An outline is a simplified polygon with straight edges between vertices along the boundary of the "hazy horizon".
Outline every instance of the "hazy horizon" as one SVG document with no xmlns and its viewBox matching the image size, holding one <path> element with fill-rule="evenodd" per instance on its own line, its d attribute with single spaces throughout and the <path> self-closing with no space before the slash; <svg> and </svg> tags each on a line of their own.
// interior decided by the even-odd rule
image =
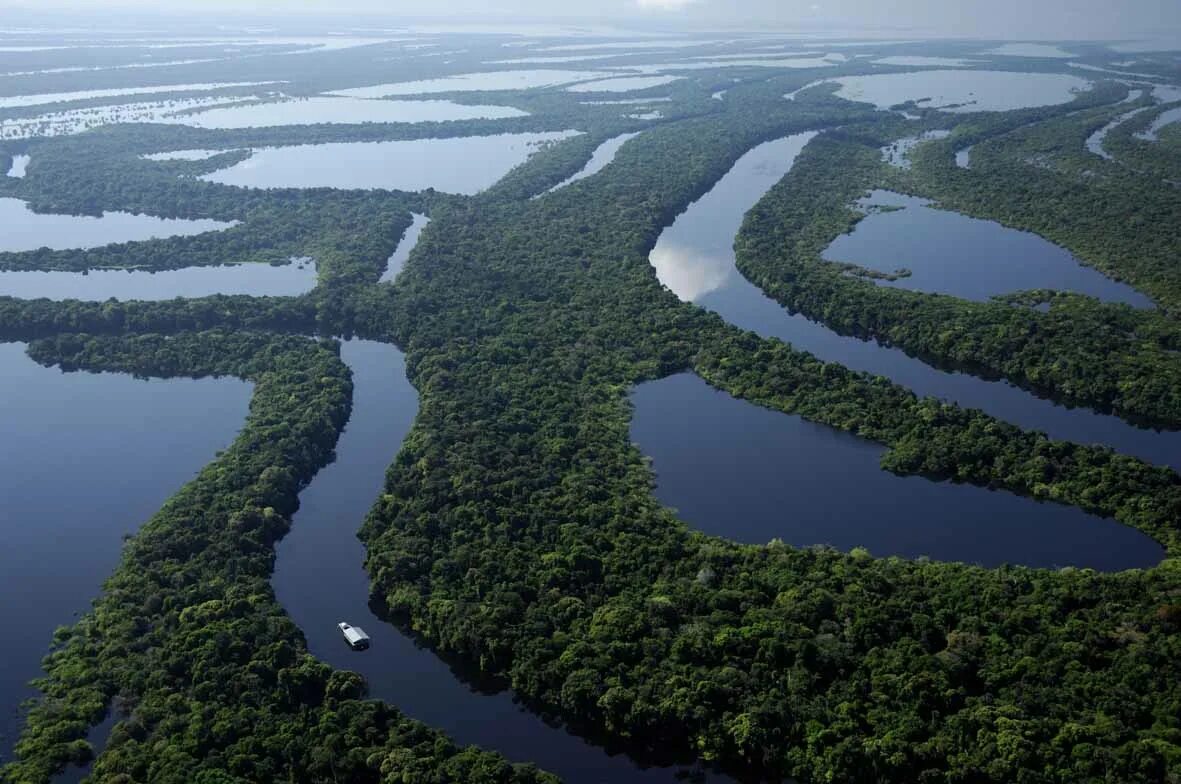
<svg viewBox="0 0 1181 784">
<path fill-rule="evenodd" d="M 6 0 L 0 7 L 0 22 L 12 28 L 52 24 L 60 17 L 76 25 L 94 17 L 109 25 L 169 24 L 183 17 L 206 23 L 255 24 L 307 24 L 315 20 L 333 20 L 345 26 L 416 24 L 468 26 L 483 24 L 528 26 L 549 23 L 648 30 L 709 29 L 822 32 L 851 35 L 895 32 L 924 37 L 962 37 L 992 40 L 1096 40 L 1181 38 L 1181 3 L 1149 0 L 1113 3 L 1108 0 L 1051 0 L 1039 4 L 1021 0 L 968 0 L 951 4 L 934 0 L 901 0 L 888 6 L 869 0 L 607 0 L 556 6 L 547 0 L 502 0 L 494 6 L 474 0 L 409 0 L 391 8 L 378 0 L 285 0 L 247 5 L 231 0 L 180 0 L 163 9 L 150 0 Z"/>
</svg>

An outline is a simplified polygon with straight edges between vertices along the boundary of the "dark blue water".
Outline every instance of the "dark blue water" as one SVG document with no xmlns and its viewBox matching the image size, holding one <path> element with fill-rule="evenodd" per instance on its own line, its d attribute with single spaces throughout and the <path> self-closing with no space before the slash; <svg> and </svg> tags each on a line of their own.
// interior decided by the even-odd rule
<svg viewBox="0 0 1181 784">
<path fill-rule="evenodd" d="M 815 134 L 800 134 L 759 146 L 745 155 L 710 192 L 692 205 L 662 234 L 650 257 L 659 279 L 684 301 L 690 301 L 713 311 L 732 324 L 767 337 L 778 338 L 821 359 L 885 377 L 923 396 L 932 396 L 985 412 L 1026 429 L 1043 431 L 1054 438 L 1086 444 L 1102 444 L 1160 465 L 1181 466 L 1181 432 L 1162 433 L 1136 428 L 1118 418 L 1079 408 L 1071 409 L 1037 397 L 1003 381 L 988 381 L 966 374 L 939 370 L 896 349 L 834 333 L 823 325 L 787 311 L 744 278 L 735 267 L 733 243 L 745 213 L 789 171 L 797 155 Z"/>
<path fill-rule="evenodd" d="M 562 777 L 566 784 L 674 783 L 681 768 L 641 768 L 627 756 L 612 755 L 585 740 L 551 726 L 516 703 L 509 692 L 489 693 L 464 683 L 443 660 L 373 614 L 369 607 L 369 580 L 363 566 L 364 548 L 355 534 L 380 493 L 387 467 L 392 463 L 417 413 L 418 395 L 406 379 L 403 355 L 392 346 L 362 341 L 345 342 L 341 355 L 353 370 L 355 390 L 352 417 L 337 447 L 337 461 L 320 472 L 302 495 L 291 533 L 280 542 L 273 584 L 279 601 L 304 632 L 312 654 L 333 666 L 361 673 L 368 680 L 371 696 L 387 701 L 412 717 L 444 731 L 455 741 L 498 751 L 514 762 L 531 762 Z M 336 625 L 342 621 L 361 627 L 373 638 L 370 650 L 356 653 L 346 646 Z M 728 780 L 710 773 L 704 781 L 719 782 Z"/>
<path fill-rule="evenodd" d="M 1154 566 L 1164 557 L 1164 548 L 1142 532 L 1070 507 L 1033 501 L 1008 493 L 914 477 L 899 477 L 879 469 L 884 447 L 835 429 L 753 405 L 712 388 L 693 374 L 683 374 L 638 386 L 632 397 L 635 408 L 631 437 L 654 462 L 658 498 L 697 530 L 749 543 L 766 543 L 775 537 L 795 546 L 826 544 L 845 551 L 860 546 L 879 556 L 929 557 L 992 566 L 1010 563 L 1039 567 L 1081 566 L 1107 571 Z"/>
<path fill-rule="evenodd" d="M 71 624 L 86 610 L 118 563 L 124 535 L 132 533 L 221 450 L 229 445 L 245 420 L 252 386 L 234 379 L 138 380 L 126 375 L 71 373 L 39 366 L 25 355 L 23 344 L 0 344 L 0 376 L 4 380 L 0 409 L 0 609 L 0 760 L 8 757 L 21 724 L 17 706 L 37 694 L 26 684 L 41 674 L 40 664 L 57 626 Z"/>
<path fill-rule="evenodd" d="M 1105 302 L 1123 303 L 1140 308 L 1152 308 L 1152 300 L 1127 284 L 1119 283 L 1084 265 L 1068 251 L 1035 234 L 1011 229 L 992 221 L 975 219 L 953 212 L 931 208 L 925 199 L 877 190 L 862 202 L 865 207 L 884 206 L 900 208 L 868 214 L 850 233 L 837 238 L 823 254 L 827 260 L 852 263 L 888 274 L 905 268 L 913 274 L 894 281 L 874 280 L 880 285 L 955 296 L 963 299 L 985 301 L 997 295 L 1032 289 L 1052 289 L 1088 295 Z"/>
</svg>

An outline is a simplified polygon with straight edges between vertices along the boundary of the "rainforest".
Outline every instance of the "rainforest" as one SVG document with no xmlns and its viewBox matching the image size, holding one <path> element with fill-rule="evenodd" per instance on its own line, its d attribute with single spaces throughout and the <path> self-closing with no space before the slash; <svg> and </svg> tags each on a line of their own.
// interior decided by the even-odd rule
<svg viewBox="0 0 1181 784">
<path fill-rule="evenodd" d="M 0 598 L 0 782 L 314 783 L 889 782 L 956 784 L 1181 783 L 1181 51 L 1097 40 L 1028 44 L 973 38 L 620 31 L 576 27 L 311 27 L 288 19 L 284 30 L 0 29 Z M 364 624 L 372 647 L 350 651 L 336 625 Z"/>
</svg>

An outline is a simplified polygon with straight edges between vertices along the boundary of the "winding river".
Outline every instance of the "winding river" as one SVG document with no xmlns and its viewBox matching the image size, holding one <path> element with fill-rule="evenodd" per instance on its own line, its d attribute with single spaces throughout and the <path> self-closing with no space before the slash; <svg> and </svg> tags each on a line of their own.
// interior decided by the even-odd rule
<svg viewBox="0 0 1181 784">
<path fill-rule="evenodd" d="M 1181 466 L 1181 433 L 1139 429 L 1117 418 L 1080 408 L 1068 408 L 1037 397 L 1006 382 L 985 380 L 965 373 L 943 371 L 907 355 L 902 350 L 839 334 L 798 314 L 793 315 L 744 278 L 736 268 L 732 244 L 746 212 L 790 170 L 795 159 L 815 134 L 808 132 L 765 143 L 746 153 L 710 192 L 694 203 L 661 235 L 649 258 L 660 280 L 683 301 L 692 302 L 713 311 L 735 326 L 785 341 L 824 360 L 885 377 L 923 396 L 932 396 L 977 409 L 1026 429 L 1043 431 L 1054 438 L 1086 444 L 1102 444 L 1158 464 Z"/>
<path fill-rule="evenodd" d="M 343 343 L 342 356 L 353 371 L 354 399 L 351 419 L 337 446 L 337 461 L 322 470 L 303 492 L 290 534 L 279 543 L 273 583 L 278 599 L 304 633 L 311 653 L 333 666 L 358 672 L 367 679 L 371 697 L 387 701 L 408 715 L 445 732 L 460 745 L 475 744 L 501 753 L 514 762 L 533 762 L 571 784 L 676 782 L 683 767 L 643 768 L 625 755 L 612 755 L 584 739 L 554 727 L 516 703 L 510 693 L 470 683 L 441 658 L 375 615 L 369 605 L 369 581 L 363 566 L 365 550 L 355 534 L 381 490 L 386 471 L 399 450 L 417 412 L 418 395 L 406 378 L 403 354 L 391 345 L 356 340 Z M 363 628 L 372 638 L 371 650 L 356 653 L 346 646 L 336 625 L 341 620 Z M 710 774 L 706 780 L 718 783 L 727 779 Z"/>
<path fill-rule="evenodd" d="M 779 536 L 798 544 L 868 545 L 877 554 L 929 555 L 989 563 L 1080 564 L 1109 570 L 1155 563 L 1161 549 L 1139 533 L 1069 508 L 1043 505 L 1002 493 L 887 474 L 876 465 L 883 448 L 831 429 L 736 401 L 686 374 L 643 386 L 635 392 L 637 441 L 655 458 L 660 497 L 703 530 L 753 542 Z M 646 767 L 550 724 L 517 703 L 509 692 L 476 683 L 372 612 L 358 528 L 381 490 L 385 474 L 413 423 L 419 405 L 401 353 L 391 345 L 355 340 L 343 343 L 342 356 L 354 373 L 354 411 L 330 465 L 303 491 L 291 533 L 279 543 L 273 584 L 279 601 L 303 631 L 312 654 L 334 666 L 360 672 L 369 682 L 370 694 L 443 731 L 460 744 L 475 744 L 553 772 L 569 784 L 677 782 L 689 775 L 714 783 L 727 778 L 675 765 Z M 4 518 L 0 576 L 34 595 L 39 589 L 25 585 L 40 545 L 61 564 L 61 542 L 70 543 L 69 579 L 44 592 L 55 607 L 6 607 L 5 628 L 23 628 L 32 619 L 46 627 L 30 635 L 48 641 L 54 627 L 82 611 L 118 558 L 118 535 L 156 510 L 168 495 L 232 438 L 248 405 L 249 386 L 232 380 L 145 382 L 122 376 L 73 374 L 64 385 L 59 372 L 35 366 L 11 343 L 0 347 L 0 366 L 34 377 L 26 402 L 35 412 L 2 417 L 7 445 L 13 464 L 0 478 L 23 483 L 30 475 L 29 454 L 60 460 L 36 472 L 26 506 L 7 504 Z M 1177 436 L 1137 430 L 1115 418 L 1056 406 L 1008 385 L 937 370 L 896 350 L 842 336 L 781 308 L 736 272 L 731 244 L 745 213 L 787 170 L 813 134 L 801 134 L 756 147 L 663 234 L 651 257 L 661 280 L 683 299 L 710 308 L 735 325 L 781 339 L 833 362 L 887 376 L 921 394 L 936 395 L 1072 441 L 1105 443 L 1161 463 L 1179 453 Z M 27 695 L 42 649 L 34 644 L 0 686 L 6 732 L 16 731 L 14 704 Z M 96 487 L 68 495 L 86 500 L 85 510 L 45 507 L 73 503 L 54 494 L 52 482 L 83 473 Z M 362 626 L 373 637 L 373 648 L 360 654 L 347 648 L 335 626 L 340 620 Z M 417 215 L 382 279 L 395 278 L 428 219 Z M 113 432 L 139 432 L 143 446 L 118 443 L 119 459 L 101 458 Z M 782 512 L 791 500 L 793 530 L 782 530 Z M 61 523 L 62 531 L 26 524 L 29 518 Z M 120 416 L 135 417 L 136 428 L 110 427 Z M 982 526 L 1004 523 L 982 542 Z M 50 439 L 58 426 L 71 448 Z M 711 497 L 693 502 L 685 488 Z M 157 425 L 142 427 L 145 410 Z M 109 722 L 91 733 L 99 740 Z M 84 411 L 69 400 L 87 399 Z M 150 401 L 134 393 L 150 389 Z M 115 526 L 93 524 L 108 517 Z"/>
</svg>

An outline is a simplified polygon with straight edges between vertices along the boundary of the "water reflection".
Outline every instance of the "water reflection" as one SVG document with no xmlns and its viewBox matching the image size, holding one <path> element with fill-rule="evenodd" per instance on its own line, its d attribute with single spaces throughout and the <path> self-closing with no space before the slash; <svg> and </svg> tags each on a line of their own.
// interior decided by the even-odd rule
<svg viewBox="0 0 1181 784">
<path fill-rule="evenodd" d="M 27 107 L 55 103 L 137 95 L 208 91 L 275 84 L 275 82 L 236 82 L 226 83 L 174 84 L 132 88 L 120 88 L 0 97 L 0 109 Z"/>
<path fill-rule="evenodd" d="M 250 158 L 231 167 L 206 175 L 202 179 L 229 185 L 259 188 L 298 188 L 389 189 L 417 191 L 433 188 L 440 191 L 470 195 L 490 187 L 516 165 L 522 163 L 545 143 L 562 140 L 576 134 L 568 131 L 398 141 L 301 145 L 256 150 Z"/>
<path fill-rule="evenodd" d="M 476 119 L 500 119 L 527 116 L 527 112 L 505 106 L 471 106 L 443 100 L 416 101 L 412 100 L 393 101 L 371 100 L 331 96 L 319 96 L 264 103 L 208 109 L 177 116 L 169 121 L 203 128 L 234 129 L 309 124 L 338 124 L 376 122 L 383 123 L 408 123 L 452 121 Z"/>
<path fill-rule="evenodd" d="M 695 529 L 747 543 L 763 544 L 776 537 L 794 546 L 829 545 L 845 551 L 864 546 L 876 555 L 926 556 L 945 561 L 962 561 L 992 567 L 1007 563 L 1049 568 L 1071 565 L 1109 571 L 1155 566 L 1165 554 L 1163 548 L 1148 536 L 1132 528 L 1082 512 L 1076 508 L 1035 501 L 974 486 L 892 475 L 879 467 L 886 448 L 844 432 L 750 404 L 713 389 L 695 375 L 683 374 L 640 385 L 631 396 L 635 407 L 631 437 L 653 461 L 659 499 Z"/>
<path fill-rule="evenodd" d="M 34 213 L 24 201 L 13 198 L 0 198 L 0 226 L 4 226 L 4 231 L 0 233 L 0 252 L 30 251 L 45 248 L 55 250 L 92 248 L 110 244 L 179 236 L 189 236 L 211 231 L 225 230 L 238 224 L 204 219 L 195 220 L 169 219 L 119 212 L 106 212 L 101 217 Z"/>
<path fill-rule="evenodd" d="M 922 396 L 932 396 L 981 410 L 1026 429 L 1040 430 L 1055 438 L 1086 444 L 1099 443 L 1158 464 L 1181 466 L 1181 434 L 1140 430 L 1115 417 L 1056 405 L 1001 381 L 989 381 L 971 375 L 937 369 L 894 348 L 838 334 L 798 314 L 792 315 L 736 271 L 732 244 L 746 212 L 791 168 L 796 156 L 815 134 L 805 133 L 760 145 L 744 155 L 710 192 L 693 204 L 661 235 L 650 257 L 660 280 L 681 298 L 713 311 L 731 324 L 766 337 L 778 338 L 825 361 L 836 362 L 851 369 L 884 376 Z"/>
<path fill-rule="evenodd" d="M 162 301 L 180 297 L 193 298 L 221 294 L 237 294 L 259 296 L 295 296 L 310 291 L 317 283 L 316 265 L 309 259 L 297 259 L 283 265 L 252 263 L 233 265 L 196 267 L 161 271 L 131 270 L 91 270 L 85 273 L 61 271 L 0 271 L 0 295 L 29 299 L 104 301 L 112 298 L 126 300 Z"/>
<path fill-rule="evenodd" d="M 492 684 L 473 685 L 463 673 L 376 614 L 370 605 L 369 578 L 363 568 L 365 548 L 354 534 L 382 489 L 387 466 L 393 461 L 417 414 L 418 395 L 406 378 L 404 356 L 393 346 L 363 341 L 344 342 L 341 355 L 353 371 L 354 393 L 352 416 L 336 448 L 336 462 L 322 470 L 300 496 L 300 509 L 293 519 L 291 532 L 279 543 L 273 583 L 278 600 L 304 633 L 311 653 L 332 666 L 360 673 L 367 679 L 371 697 L 382 699 L 412 717 L 441 730 L 461 745 L 474 744 L 503 754 L 513 762 L 531 762 L 560 776 L 566 784 L 672 784 L 684 780 L 680 766 L 643 769 L 626 756 L 613 754 L 548 723 L 516 702 L 511 694 Z M 363 627 L 372 639 L 372 648 L 363 654 L 351 651 L 343 642 L 336 624 L 342 620 Z M 711 774 L 698 780 L 718 784 L 729 779 Z"/>
<path fill-rule="evenodd" d="M 1160 113 L 1148 128 L 1143 131 L 1136 134 L 1137 138 L 1149 141 L 1157 141 L 1159 132 L 1167 126 L 1174 123 L 1181 122 L 1181 107 L 1177 107 Z"/>
<path fill-rule="evenodd" d="M 900 139 L 881 149 L 883 160 L 895 168 L 910 169 L 912 165 L 909 157 L 914 148 L 926 141 L 937 140 L 946 138 L 952 133 L 948 130 L 931 130 L 917 136 Z"/>
<path fill-rule="evenodd" d="M 612 162 L 621 147 L 628 141 L 640 135 L 640 131 L 620 135 L 606 141 L 596 148 L 587 164 L 581 170 L 564 181 L 550 188 L 548 192 L 553 192 L 568 185 L 591 176 L 599 172 Z"/>
<path fill-rule="evenodd" d="M 1154 107 L 1142 107 L 1120 115 L 1088 137 L 1085 143 L 1088 150 L 1104 159 L 1112 160 L 1113 156 L 1105 151 L 1103 141 L 1111 130 L 1137 115 L 1149 110 Z"/>
<path fill-rule="evenodd" d="M 629 92 L 659 87 L 676 81 L 681 77 L 669 76 L 643 76 L 639 77 L 622 77 L 579 83 L 565 89 L 570 92 Z"/>
<path fill-rule="evenodd" d="M 0 758 L 6 757 L 20 727 L 18 704 L 36 694 L 27 684 L 41 674 L 40 665 L 56 626 L 72 623 L 85 610 L 117 563 L 124 535 L 135 531 L 185 482 L 231 442 L 246 416 L 252 387 L 232 378 L 143 380 L 120 374 L 65 373 L 38 365 L 26 356 L 24 344 L 0 344 L 0 375 L 5 381 L 0 413 L 0 547 L 0 594 L 12 600 L 0 601 L 0 628 L 6 629 L 0 680 Z"/>
<path fill-rule="evenodd" d="M 872 103 L 882 110 L 911 100 L 924 108 L 934 108 L 951 112 L 1001 111 L 1066 103 L 1074 99 L 1077 93 L 1088 88 L 1091 83 L 1079 77 L 1061 74 L 971 70 L 934 70 L 908 73 L 842 77 L 834 80 L 841 85 L 836 95 L 847 100 Z"/>
<path fill-rule="evenodd" d="M 191 150 L 182 150 L 147 154 L 140 156 L 142 159 L 159 162 L 180 161 L 197 161 L 204 160 L 223 153 L 228 152 L 228 150 L 189 149 Z"/>
<path fill-rule="evenodd" d="M 536 70 L 509 70 L 466 74 L 407 82 L 387 83 L 363 87 L 334 90 L 331 95 L 359 98 L 382 98 L 391 96 L 463 91 L 487 91 L 520 90 L 554 86 L 603 77 L 605 73 L 598 71 L 575 71 L 540 69 Z"/>
<path fill-rule="evenodd" d="M 393 282 L 402 270 L 412 250 L 417 244 L 422 232 L 431 221 L 424 215 L 412 214 L 412 223 L 406 230 L 404 235 L 393 253 L 388 260 L 386 269 L 380 278 L 380 282 Z"/>
<path fill-rule="evenodd" d="M 888 274 L 905 268 L 910 274 L 897 280 L 873 280 L 877 285 L 946 294 L 979 302 L 1009 292 L 1044 288 L 1085 294 L 1107 302 L 1125 303 L 1138 308 L 1152 308 L 1151 299 L 1129 286 L 1109 279 L 1095 269 L 1086 266 L 1066 250 L 1037 235 L 1006 227 L 996 222 L 971 218 L 957 213 L 931 208 L 927 200 L 877 190 L 859 204 L 864 209 L 885 206 L 895 208 L 888 211 L 873 211 L 860 221 L 851 233 L 840 236 L 824 251 L 824 259 L 850 263 Z"/>
<path fill-rule="evenodd" d="M 720 249 L 687 244 L 682 245 L 672 241 L 662 241 L 651 252 L 649 259 L 656 272 L 658 279 L 683 301 L 697 302 L 705 295 L 722 288 L 738 274 L 731 260 L 727 258 L 725 251 Z"/>
<path fill-rule="evenodd" d="M 31 156 L 27 155 L 13 155 L 10 168 L 5 176 L 15 178 L 21 178 L 26 177 L 27 167 L 31 160 Z"/>
</svg>

